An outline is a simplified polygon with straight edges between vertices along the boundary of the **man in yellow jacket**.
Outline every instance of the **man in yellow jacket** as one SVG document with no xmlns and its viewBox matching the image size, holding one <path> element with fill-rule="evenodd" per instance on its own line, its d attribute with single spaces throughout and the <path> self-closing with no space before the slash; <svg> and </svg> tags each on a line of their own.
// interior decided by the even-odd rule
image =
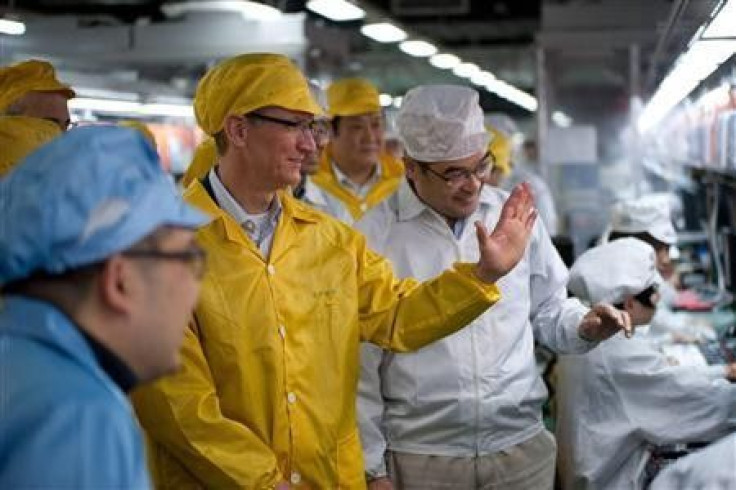
<svg viewBox="0 0 736 490">
<path fill-rule="evenodd" d="M 154 480 L 159 488 L 185 489 L 190 488 L 365 488 L 363 464 L 355 413 L 360 341 L 369 341 L 389 350 L 406 351 L 419 348 L 468 324 L 500 298 L 494 282 L 514 266 L 523 253 L 536 215 L 530 193 L 523 184 L 513 193 L 494 232 L 478 227 L 481 260 L 476 264 L 459 263 L 428 283 L 396 280 L 388 262 L 367 248 L 363 237 L 351 228 L 295 199 L 288 190 L 299 182 L 301 164 L 316 149 L 312 133 L 314 116 L 320 112 L 299 69 L 280 54 L 247 54 L 228 59 L 210 70 L 199 83 L 194 103 L 198 124 L 218 144 L 218 163 L 202 180 L 195 180 L 186 191 L 185 198 L 214 217 L 197 235 L 209 258 L 200 299 L 182 349 L 183 367 L 180 373 L 134 395 L 134 402 L 150 443 L 149 454 Z"/>
<path fill-rule="evenodd" d="M 384 150 L 384 119 L 377 90 L 369 81 L 358 78 L 349 78 L 336 81 L 327 88 L 328 113 L 331 120 L 331 141 L 322 155 L 318 172 L 311 180 L 345 208 L 353 220 L 357 220 L 368 210 L 393 193 L 404 178 L 404 170 L 402 162 Z"/>
<path fill-rule="evenodd" d="M 70 127 L 71 123 L 68 105 L 68 100 L 75 97 L 75 92 L 69 87 L 58 80 L 53 66 L 47 62 L 33 59 L 0 68 L 0 115 L 23 116 L 45 119 L 58 125 L 61 130 L 65 131 Z"/>
</svg>

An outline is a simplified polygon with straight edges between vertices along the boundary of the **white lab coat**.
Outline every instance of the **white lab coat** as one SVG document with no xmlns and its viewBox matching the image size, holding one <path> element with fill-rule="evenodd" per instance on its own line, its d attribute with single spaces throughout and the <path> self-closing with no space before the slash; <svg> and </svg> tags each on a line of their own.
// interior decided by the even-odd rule
<svg viewBox="0 0 736 490">
<path fill-rule="evenodd" d="M 671 465 L 662 470 L 652 483 L 650 490 L 732 490 L 736 488 L 736 433 L 729 435 L 698 451 L 679 459 Z"/>
<path fill-rule="evenodd" d="M 523 182 L 528 182 L 531 188 L 534 197 L 536 209 L 538 210 L 539 216 L 549 233 L 553 236 L 557 235 L 560 231 L 558 228 L 558 216 L 551 190 L 543 178 L 525 164 L 517 164 L 512 167 L 512 173 L 503 184 L 503 188 L 510 191 L 517 185 Z"/>
<path fill-rule="evenodd" d="M 301 199 L 304 202 L 317 209 L 322 211 L 339 220 L 351 226 L 354 220 L 347 209 L 341 201 L 328 192 L 314 184 L 310 177 L 306 177 L 304 184 L 304 194 Z"/>
<path fill-rule="evenodd" d="M 712 372 L 670 365 L 648 338 L 626 339 L 620 332 L 588 354 L 560 357 L 557 396 L 558 419 L 557 423 L 558 467 L 564 489 L 641 489 L 650 444 L 658 445 L 709 441 L 722 436 L 736 426 L 736 386 L 723 379 L 714 379 Z"/>
<path fill-rule="evenodd" d="M 466 328 L 414 353 L 393 354 L 365 344 L 362 350 L 362 369 L 359 387 L 358 412 L 367 472 L 374 475 L 386 474 L 382 459 L 386 449 L 410 453 L 465 457 L 496 452 L 527 440 L 543 430 L 541 407 L 548 394 L 535 365 L 534 338 L 560 352 L 585 352 L 595 345 L 581 340 L 576 331 L 587 309 L 576 300 L 566 298 L 567 271 L 543 226 L 537 223 L 526 252 L 519 264 L 497 284 L 503 293 L 500 301 Z M 469 218 L 458 240 L 441 216 L 422 203 L 405 181 L 396 193 L 368 213 L 355 227 L 365 233 L 371 246 L 391 260 L 398 276 L 424 280 L 435 276 L 457 261 L 475 262 L 480 259 L 474 221 L 481 220 L 490 230 L 494 227 L 508 194 L 498 189 L 486 187 L 482 191 L 480 208 Z"/>
</svg>

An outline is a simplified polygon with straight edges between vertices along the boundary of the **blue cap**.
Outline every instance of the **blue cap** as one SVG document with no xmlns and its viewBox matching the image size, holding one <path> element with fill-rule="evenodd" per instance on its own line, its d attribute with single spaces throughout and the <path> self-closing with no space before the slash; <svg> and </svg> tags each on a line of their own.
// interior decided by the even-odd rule
<svg viewBox="0 0 736 490">
<path fill-rule="evenodd" d="M 158 154 L 139 132 L 133 129 L 116 127 L 84 127 L 67 132 L 28 156 L 17 168 L 0 181 L 0 284 L 24 278 L 38 271 L 56 274 L 100 261 L 130 247 L 162 226 L 197 228 L 209 221 L 206 216 L 183 201 L 160 165 Z"/>
</svg>

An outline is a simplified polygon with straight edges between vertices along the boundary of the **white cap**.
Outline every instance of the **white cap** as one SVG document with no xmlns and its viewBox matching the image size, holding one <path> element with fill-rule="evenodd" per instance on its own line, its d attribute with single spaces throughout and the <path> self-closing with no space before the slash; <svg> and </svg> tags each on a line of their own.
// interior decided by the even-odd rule
<svg viewBox="0 0 736 490">
<path fill-rule="evenodd" d="M 621 303 L 629 296 L 636 295 L 655 283 L 659 284 L 661 279 L 656 269 L 656 254 L 654 249 L 643 241 L 633 238 L 624 238 L 598 246 L 587 251 L 578 258 L 571 268 L 568 283 L 568 290 L 581 300 L 592 304 L 603 302 L 614 304 Z"/>
<path fill-rule="evenodd" d="M 423 162 L 436 162 L 458 160 L 486 150 L 491 137 L 484 127 L 483 112 L 479 104 L 478 92 L 467 87 L 451 85 L 427 85 L 414 88 L 405 95 L 396 121 L 398 132 L 407 154 L 413 159 Z"/>
<path fill-rule="evenodd" d="M 610 226 L 611 232 L 638 233 L 646 232 L 659 241 L 669 245 L 676 244 L 677 236 L 671 219 L 670 206 L 670 197 L 666 194 L 653 194 L 642 198 L 616 203 L 613 207 L 611 213 L 611 222 Z"/>
</svg>

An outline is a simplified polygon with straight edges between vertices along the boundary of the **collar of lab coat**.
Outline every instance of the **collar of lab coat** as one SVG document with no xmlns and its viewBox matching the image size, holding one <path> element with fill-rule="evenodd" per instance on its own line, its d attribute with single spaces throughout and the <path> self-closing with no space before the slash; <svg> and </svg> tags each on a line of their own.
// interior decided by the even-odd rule
<svg viewBox="0 0 736 490">
<path fill-rule="evenodd" d="M 397 192 L 398 221 L 408 221 L 418 216 L 425 211 L 439 214 L 422 201 L 418 197 L 407 179 L 404 179 Z M 479 202 L 479 208 L 484 208 L 492 206 L 495 201 L 492 194 L 486 185 L 481 190 Z M 505 194 L 504 199 L 508 196 Z"/>
</svg>

